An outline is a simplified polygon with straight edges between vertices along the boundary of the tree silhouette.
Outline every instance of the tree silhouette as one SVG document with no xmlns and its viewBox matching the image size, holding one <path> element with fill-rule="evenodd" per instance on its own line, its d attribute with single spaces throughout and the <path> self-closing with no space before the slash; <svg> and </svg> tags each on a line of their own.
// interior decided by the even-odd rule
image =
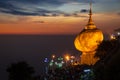
<svg viewBox="0 0 120 80">
<path fill-rule="evenodd" d="M 100 59 L 94 66 L 94 68 L 96 76 L 96 80 L 120 80 L 120 42 L 118 38 L 117 40 L 113 40 L 105 41 L 98 47 L 97 52 L 95 55 L 95 57 L 99 57 Z"/>
<path fill-rule="evenodd" d="M 106 40 L 108 41 L 104 41 L 101 43 L 96 51 L 97 51 L 95 55 L 95 57 L 97 57 L 101 59 L 105 59 L 107 55 L 108 56 L 109 56 L 116 51 L 116 50 L 119 46 L 120 45 L 119 41 L 115 40 Z"/>
<path fill-rule="evenodd" d="M 29 66 L 26 62 L 23 61 L 21 62 L 11 64 L 11 66 L 7 68 L 7 72 L 9 73 L 9 80 L 31 80 L 32 79 L 32 75 L 34 72 L 34 68 Z"/>
</svg>

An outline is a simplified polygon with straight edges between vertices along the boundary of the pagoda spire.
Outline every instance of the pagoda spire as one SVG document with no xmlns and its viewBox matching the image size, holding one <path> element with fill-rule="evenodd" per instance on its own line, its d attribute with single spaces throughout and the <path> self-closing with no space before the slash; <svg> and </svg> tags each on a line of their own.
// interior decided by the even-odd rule
<svg viewBox="0 0 120 80">
<path fill-rule="evenodd" d="M 86 29 L 92 29 L 96 28 L 96 27 L 92 19 L 92 0 L 90 0 L 90 4 L 89 17 L 88 24 L 86 25 Z"/>
</svg>

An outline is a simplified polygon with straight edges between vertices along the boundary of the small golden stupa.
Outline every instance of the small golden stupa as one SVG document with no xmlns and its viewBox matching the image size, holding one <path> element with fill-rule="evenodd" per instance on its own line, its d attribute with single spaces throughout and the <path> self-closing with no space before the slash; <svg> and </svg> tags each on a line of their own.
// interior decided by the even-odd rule
<svg viewBox="0 0 120 80">
<path fill-rule="evenodd" d="M 79 33 L 75 39 L 74 44 L 77 50 L 81 51 L 82 52 L 81 59 L 81 64 L 86 64 L 91 65 L 95 64 L 98 59 L 99 58 L 94 58 L 95 53 L 97 48 L 98 48 L 98 46 L 103 40 L 103 35 L 102 31 L 97 28 L 92 20 L 92 7 L 91 9 L 92 3 L 90 3 L 89 18 L 88 24 L 87 24 L 83 30 Z"/>
</svg>

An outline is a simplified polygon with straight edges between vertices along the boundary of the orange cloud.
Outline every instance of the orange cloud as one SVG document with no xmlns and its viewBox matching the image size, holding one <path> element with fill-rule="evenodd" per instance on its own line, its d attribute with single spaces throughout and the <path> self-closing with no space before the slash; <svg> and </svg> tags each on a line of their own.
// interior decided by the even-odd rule
<svg viewBox="0 0 120 80">
<path fill-rule="evenodd" d="M 88 18 L 84 17 L 72 17 L 74 16 L 68 17 L 61 16 L 53 17 L 49 17 L 33 16 L 27 16 L 29 17 L 21 16 L 11 16 L 7 15 L 7 17 L 3 17 L 4 21 L 9 21 L 6 23 L 0 23 L 0 34 L 76 34 L 80 32 L 85 26 L 87 24 Z M 95 14 L 93 15 L 93 19 L 95 23 L 98 28 L 105 32 L 111 32 L 118 27 L 119 27 L 120 23 L 119 24 L 120 19 L 118 15 L 114 14 L 107 15 L 109 14 L 107 13 L 105 14 Z M 42 21 L 44 22 L 41 22 Z"/>
</svg>

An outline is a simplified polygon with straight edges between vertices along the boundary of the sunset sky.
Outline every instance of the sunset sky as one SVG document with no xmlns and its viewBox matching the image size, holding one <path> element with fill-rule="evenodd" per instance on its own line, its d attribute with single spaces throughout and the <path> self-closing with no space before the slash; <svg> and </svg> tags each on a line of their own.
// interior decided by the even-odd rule
<svg viewBox="0 0 120 80">
<path fill-rule="evenodd" d="M 88 19 L 89 1 L 90 0 L 0 0 L 0 34 L 76 34 L 78 33 L 84 28 L 87 23 Z M 93 10 L 93 19 L 97 27 L 103 31 L 105 33 L 112 33 L 114 29 L 120 28 L 120 0 L 93 0 L 93 6 L 92 4 Z"/>
<path fill-rule="evenodd" d="M 89 15 L 89 4 L 90 0 L 0 0 L 0 60 L 0 79 L 3 80 L 8 80 L 8 74 L 6 71 L 7 68 L 11 63 L 23 60 L 26 61 L 36 69 L 37 73 L 38 74 L 43 72 L 44 68 L 43 61 L 45 57 L 49 57 L 53 54 L 60 55 L 67 53 L 71 53 L 76 55 L 80 55 L 78 51 L 75 49 L 74 42 L 75 36 L 84 28 L 88 21 Z M 104 32 L 102 33 L 110 34 L 116 29 L 120 29 L 120 0 L 92 0 L 93 6 L 92 4 L 93 16 L 93 22 L 94 20 L 96 26 Z M 8 35 L 9 34 L 19 34 L 21 35 Z M 23 35 L 20 34 L 29 34 L 31 35 Z M 3 34 L 7 34 L 7 35 L 3 35 Z"/>
</svg>

